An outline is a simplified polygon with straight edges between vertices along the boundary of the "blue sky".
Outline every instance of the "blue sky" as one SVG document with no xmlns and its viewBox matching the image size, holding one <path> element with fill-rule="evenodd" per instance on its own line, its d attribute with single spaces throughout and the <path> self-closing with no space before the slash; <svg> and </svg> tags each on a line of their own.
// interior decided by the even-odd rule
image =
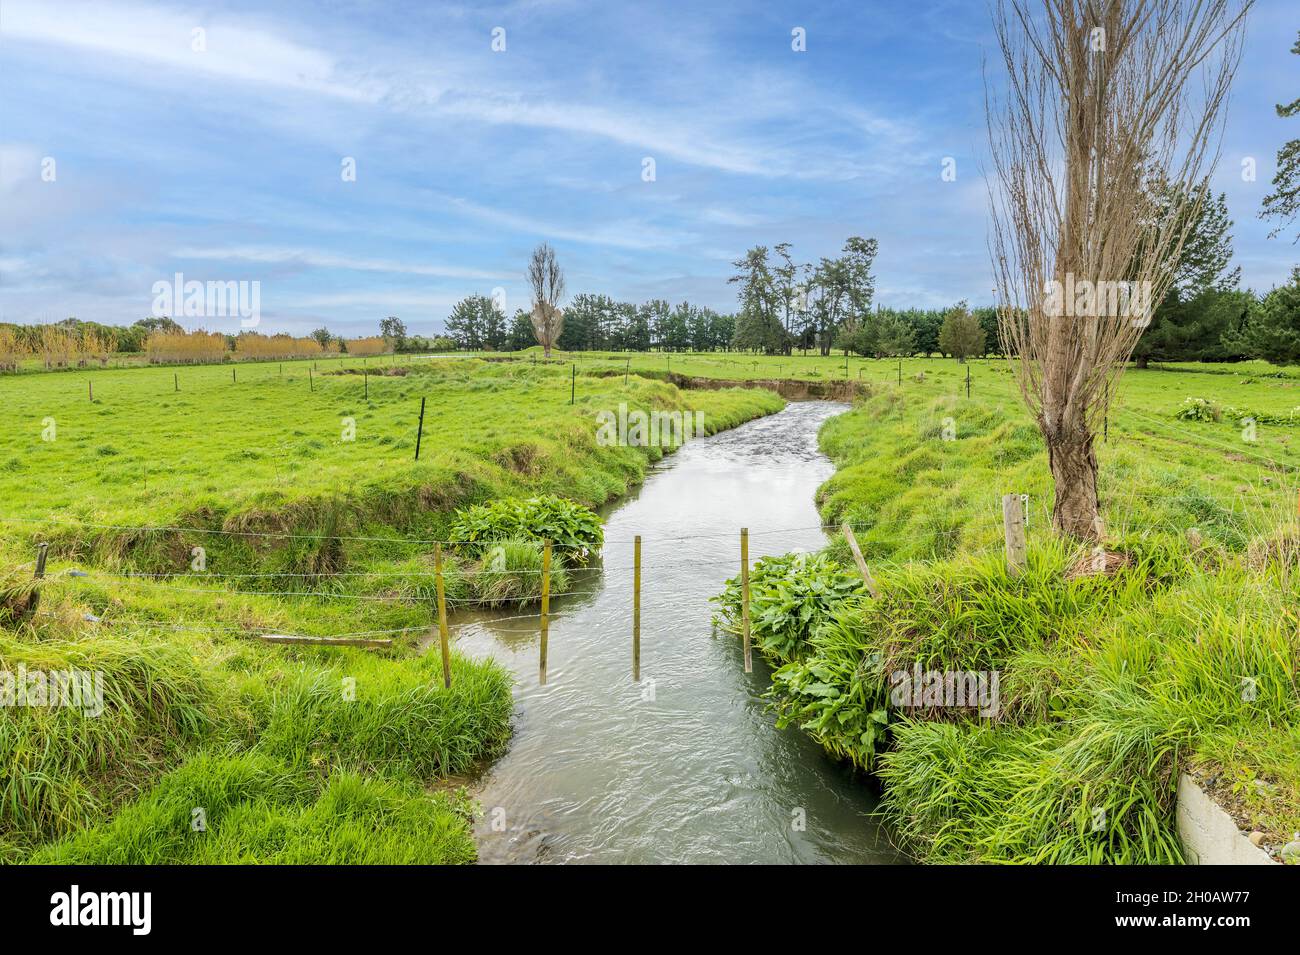
<svg viewBox="0 0 1300 955">
<path fill-rule="evenodd" d="M 530 248 L 548 239 L 566 268 L 569 293 L 598 292 L 637 301 L 655 297 L 734 309 L 730 262 L 752 245 L 790 241 L 800 261 L 835 253 L 849 234 L 878 238 L 877 302 L 902 307 L 990 301 L 982 69 L 994 53 L 987 9 L 981 2 L 711 3 L 585 3 L 539 0 L 502 4 L 335 2 L 313 4 L 0 1 L 0 320 L 26 322 L 78 317 L 124 325 L 150 313 L 154 283 L 181 271 L 187 279 L 260 281 L 263 331 L 374 333 L 382 316 L 399 315 L 415 333 L 433 334 L 457 299 L 503 287 L 509 310 L 527 305 L 522 273 Z M 1252 13 L 1214 185 L 1227 193 L 1244 284 L 1263 289 L 1284 281 L 1300 254 L 1288 235 L 1270 241 L 1257 213 L 1281 143 L 1300 134 L 1300 122 L 1279 120 L 1272 107 L 1300 96 L 1300 57 L 1288 54 L 1300 24 L 1294 3 L 1265 0 Z M 1242 181 L 1242 158 L 1257 161 L 1257 181 Z M 790 49 L 794 27 L 806 30 L 806 52 Z M 944 156 L 956 159 L 956 180 L 941 180 Z M 492 51 L 492 30 L 505 29 L 505 52 Z M 238 319 L 224 319 L 201 324 L 237 332 Z M 341 176 L 346 156 L 355 159 L 356 181 Z M 646 156 L 655 159 L 655 181 L 641 177 Z M 54 181 L 42 177 L 45 159 L 54 159 Z"/>
</svg>

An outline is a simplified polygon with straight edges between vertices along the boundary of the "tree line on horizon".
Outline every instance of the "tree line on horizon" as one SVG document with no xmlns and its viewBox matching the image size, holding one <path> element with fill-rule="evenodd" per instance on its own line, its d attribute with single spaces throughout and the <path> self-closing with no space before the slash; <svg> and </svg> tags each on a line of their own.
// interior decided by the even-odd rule
<svg viewBox="0 0 1300 955">
<path fill-rule="evenodd" d="M 851 236 L 838 255 L 812 263 L 795 263 L 789 243 L 753 247 L 737 262 L 729 282 L 738 286 L 738 311 L 728 315 L 704 306 L 654 299 L 638 304 L 591 293 L 578 294 L 562 309 L 551 302 L 544 314 L 554 315 L 551 345 L 562 351 L 733 351 L 779 355 L 839 352 L 877 358 L 936 356 L 964 358 L 1005 354 L 996 306 L 969 307 L 965 300 L 945 309 L 897 308 L 874 305 L 876 240 Z M 0 323 L 0 371 L 15 371 L 26 357 L 40 357 L 47 368 L 106 364 L 112 354 L 144 354 L 153 362 L 218 361 L 231 358 L 292 358 L 334 354 L 364 355 L 437 351 L 519 351 L 540 343 L 536 314 L 518 308 L 509 320 L 494 298 L 473 293 L 454 305 L 443 335 L 412 335 L 396 315 L 381 319 L 378 335 L 347 340 L 322 327 L 303 337 L 246 330 L 236 335 L 186 330 L 170 317 L 149 317 L 124 327 L 70 319 L 50 324 L 22 325 Z M 1232 268 L 1231 222 L 1222 192 L 1193 205 L 1173 186 L 1161 183 L 1153 187 L 1162 198 L 1155 208 L 1175 208 L 1191 219 L 1166 292 L 1131 352 L 1135 364 L 1182 361 L 1227 362 L 1258 358 L 1277 364 L 1300 363 L 1300 268 L 1294 269 L 1289 282 L 1262 295 L 1239 288 L 1240 268 Z M 550 247 L 538 247 L 549 255 L 547 266 L 563 279 Z"/>
<path fill-rule="evenodd" d="M 397 318 L 384 319 L 382 335 L 345 339 L 320 328 L 307 336 L 245 330 L 233 335 L 201 329 L 187 330 L 169 317 L 148 317 L 128 326 L 107 325 L 70 318 L 54 323 L 27 325 L 0 322 L 0 372 L 17 372 L 25 361 L 36 359 L 47 370 L 106 365 L 117 355 L 141 355 L 151 363 L 183 364 L 221 362 L 227 360 L 282 360 L 346 354 L 358 356 L 382 354 L 394 351 L 393 325 L 405 330 Z M 444 340 L 438 344 L 449 346 L 451 342 Z"/>
</svg>

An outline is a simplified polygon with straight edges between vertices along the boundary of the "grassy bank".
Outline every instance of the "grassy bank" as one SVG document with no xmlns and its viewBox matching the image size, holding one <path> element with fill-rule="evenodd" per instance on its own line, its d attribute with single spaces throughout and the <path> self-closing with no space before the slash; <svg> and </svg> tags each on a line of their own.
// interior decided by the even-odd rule
<svg viewBox="0 0 1300 955">
<path fill-rule="evenodd" d="M 665 449 L 598 445 L 596 413 L 626 403 L 633 409 L 701 410 L 709 432 L 779 409 L 782 400 L 763 391 L 682 392 L 663 382 L 571 376 L 568 368 L 499 365 L 470 360 L 417 363 L 362 377 L 345 368 L 308 378 L 305 363 L 239 367 L 149 368 L 0 378 L 0 396 L 16 425 L 0 434 L 0 567 L 0 673 L 99 672 L 104 712 L 43 704 L 7 707 L 0 722 L 0 859 L 11 862 L 472 862 L 472 805 L 447 781 L 470 773 L 505 749 L 511 729 L 511 680 L 501 666 L 452 654 L 452 689 L 443 690 L 441 656 L 419 648 L 431 622 L 432 540 L 448 540 L 457 515 L 475 503 L 551 493 L 594 507 L 623 493 Z M 447 550 L 447 585 L 451 600 L 526 599 L 535 548 L 523 540 Z M 273 633 L 392 638 L 387 648 L 267 645 L 254 636 Z M 26 614 L 35 542 L 52 544 L 37 611 Z M 426 405 L 420 462 L 413 461 L 420 398 Z M 94 401 L 80 377 L 94 377 Z"/>
<path fill-rule="evenodd" d="M 923 382 L 888 389 L 826 424 L 820 440 L 839 468 L 820 494 L 825 522 L 852 521 L 879 583 L 880 599 L 836 591 L 853 578 L 847 546 L 838 536 L 828 547 L 830 561 L 755 568 L 753 615 L 758 645 L 776 668 L 770 698 L 780 723 L 802 727 L 831 752 L 877 774 L 884 784 L 884 811 L 919 859 L 935 862 L 1071 862 L 1162 863 L 1182 861 L 1172 813 L 1178 772 L 1194 771 L 1247 830 L 1259 830 L 1274 851 L 1300 830 L 1300 633 L 1295 608 L 1300 597 L 1294 474 L 1220 422 L 1183 422 L 1174 416 L 1186 378 L 1155 370 L 1136 377 L 1143 400 L 1166 409 L 1154 425 L 1138 427 L 1121 407 L 1123 425 L 1101 449 L 1106 545 L 1124 564 L 1110 574 L 1089 574 L 1091 554 L 1056 541 L 1048 523 L 1051 482 L 1036 431 L 1006 392 L 971 400 L 927 391 Z M 937 696 L 911 700 L 894 692 L 919 667 L 921 672 L 997 674 L 997 707 L 986 715 Z M 1019 577 L 1008 576 L 1001 546 L 1000 494 L 1030 494 L 1030 567 Z M 722 597 L 723 617 L 734 625 L 740 599 L 733 589 Z M 1293 433 L 1274 427 L 1271 447 L 1285 449 Z"/>
</svg>

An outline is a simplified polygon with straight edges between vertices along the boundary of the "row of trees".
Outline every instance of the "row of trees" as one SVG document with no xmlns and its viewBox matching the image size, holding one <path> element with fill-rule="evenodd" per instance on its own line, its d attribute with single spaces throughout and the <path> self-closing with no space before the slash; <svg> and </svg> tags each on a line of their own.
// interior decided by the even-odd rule
<svg viewBox="0 0 1300 955">
<path fill-rule="evenodd" d="M 47 369 L 84 366 L 96 363 L 105 366 L 116 350 L 115 341 L 112 335 L 98 326 L 77 327 L 62 323 L 36 326 L 0 326 L 0 371 L 16 371 L 20 363 L 31 357 L 37 357 Z"/>
<path fill-rule="evenodd" d="M 322 330 L 302 338 L 285 334 L 267 335 L 245 330 L 236 336 L 203 330 L 187 331 L 169 318 L 150 318 L 129 328 L 97 325 L 71 318 L 59 323 L 29 326 L 8 324 L 0 325 L 0 372 L 16 372 L 24 362 L 35 359 L 48 369 L 105 365 L 117 354 L 141 354 L 151 363 L 200 363 L 224 361 L 228 356 L 241 360 L 278 360 L 334 355 L 346 352 L 355 355 L 376 355 L 394 351 L 392 339 L 381 336 L 346 340 Z M 431 347 L 450 347 L 451 342 L 413 339 L 407 341 Z"/>
<path fill-rule="evenodd" d="M 340 340 L 330 340 L 326 345 L 314 336 L 296 337 L 286 334 L 268 335 L 247 331 L 234 336 L 203 330 L 188 332 L 183 330 L 163 329 L 152 333 L 146 341 L 144 351 L 150 363 L 200 363 L 224 361 L 228 354 L 239 360 L 282 360 L 339 354 L 344 343 Z"/>
<path fill-rule="evenodd" d="M 562 324 L 553 345 L 565 351 L 596 350 L 621 351 L 673 350 L 713 351 L 730 348 L 734 340 L 735 317 L 683 302 L 675 306 L 658 299 L 638 305 L 597 294 L 579 294 L 563 309 Z M 493 299 L 483 295 L 471 295 L 456 304 L 446 322 L 447 335 L 458 349 L 504 351 L 522 349 L 538 343 L 532 314 L 521 309 L 509 320 Z"/>
<path fill-rule="evenodd" d="M 1300 278 L 1260 296 L 1236 287 L 1237 269 L 1187 266 L 1186 274 L 1156 307 L 1132 354 L 1138 368 L 1153 362 L 1189 361 L 1224 362 L 1260 358 L 1281 364 L 1300 363 Z M 654 300 L 639 305 L 616 301 L 605 295 L 579 294 L 563 310 L 563 325 L 555 346 L 566 351 L 698 351 L 749 350 L 777 354 L 821 349 L 815 333 L 787 335 L 783 322 L 771 348 L 752 344 L 753 324 L 746 327 L 743 316 L 723 315 L 705 307 Z M 942 356 L 959 358 L 1006 354 L 1000 337 L 998 309 L 992 306 L 971 307 L 964 302 L 942 309 L 898 309 L 879 306 L 839 323 L 832 344 L 835 350 L 868 357 Z M 447 321 L 447 334 L 443 340 L 406 339 L 402 350 L 516 351 L 538 344 L 530 314 L 520 309 L 509 319 L 487 295 L 471 295 L 455 305 Z M 1189 261 L 1206 261 L 1190 255 Z"/>
<path fill-rule="evenodd" d="M 780 243 L 773 248 L 774 258 L 766 246 L 756 246 L 733 264 L 737 271 L 728 281 L 737 285 L 740 310 L 735 320 L 734 347 L 774 354 L 789 354 L 796 349 L 816 349 L 827 356 L 838 338 L 851 339 L 870 314 L 875 285 L 872 268 L 878 249 L 878 241 L 855 236 L 847 240 L 839 257 L 822 257 L 818 263 L 796 263 L 790 254 L 790 243 Z"/>
</svg>

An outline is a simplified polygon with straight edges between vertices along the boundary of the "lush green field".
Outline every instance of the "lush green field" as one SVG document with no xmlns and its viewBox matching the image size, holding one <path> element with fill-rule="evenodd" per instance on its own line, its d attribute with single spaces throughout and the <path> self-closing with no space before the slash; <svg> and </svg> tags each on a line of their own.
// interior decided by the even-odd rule
<svg viewBox="0 0 1300 955">
<path fill-rule="evenodd" d="M 831 570 L 757 572 L 753 611 L 760 648 L 779 666 L 770 695 L 780 721 L 805 728 L 831 752 L 877 772 L 885 784 L 885 811 L 920 859 L 939 862 L 1178 862 L 1182 857 L 1172 818 L 1178 772 L 1194 771 L 1247 829 L 1259 829 L 1275 851 L 1300 828 L 1300 589 L 1294 425 L 1260 425 L 1255 443 L 1228 421 L 1182 421 L 1173 416 L 1187 395 L 1282 414 L 1295 399 L 1290 381 L 1198 370 L 1130 372 L 1123 380 L 1109 438 L 1100 451 L 1107 550 L 1129 561 L 1113 575 L 1090 575 L 1087 549 L 1063 547 L 1049 529 L 1050 483 L 1041 442 L 1001 371 L 974 365 L 973 399 L 957 394 L 955 375 L 913 373 L 825 425 L 820 441 L 839 469 L 821 491 L 826 523 L 852 522 L 880 584 L 881 598 L 849 597 L 824 604 L 806 619 L 788 614 L 792 596 L 831 592 Z M 890 676 L 918 665 L 923 671 L 999 673 L 1001 709 L 984 719 L 964 709 L 899 707 L 889 698 Z M 1030 494 L 1030 568 L 1022 577 L 1008 576 L 1002 545 L 1000 495 L 1010 491 Z M 844 573 L 853 565 L 841 537 L 828 547 Z M 724 599 L 724 616 L 734 624 L 739 600 L 733 588 Z M 944 419 L 956 425 L 944 441 Z"/>
<path fill-rule="evenodd" d="M 819 500 L 827 524 L 851 520 L 884 589 L 882 600 L 837 602 L 819 628 L 803 622 L 759 643 L 782 665 L 772 698 L 781 719 L 807 727 L 829 750 L 882 773 L 888 810 L 924 860 L 1175 861 L 1170 789 L 1177 768 L 1200 771 L 1244 822 L 1281 841 L 1300 825 L 1300 736 L 1297 732 L 1294 552 L 1267 543 L 1296 533 L 1298 376 L 1257 364 L 1131 370 L 1122 378 L 1100 455 L 1108 548 L 1131 560 L 1115 577 L 1065 579 L 1080 556 L 1054 542 L 1048 526 L 1051 487 L 1041 443 L 1004 362 L 909 359 L 898 361 L 732 355 L 556 355 L 550 363 L 534 355 L 345 360 L 308 378 L 309 363 L 194 366 L 0 376 L 7 426 L 0 435 L 0 669 L 102 669 L 109 709 L 95 720 L 68 709 L 11 708 L 0 725 L 0 763 L 13 768 L 0 787 L 0 857 L 15 861 L 472 861 L 469 802 L 444 782 L 499 754 L 510 736 L 510 679 L 498 665 L 453 657 L 453 690 L 441 690 L 441 659 L 414 646 L 431 621 L 431 540 L 446 540 L 455 509 L 476 502 L 550 492 L 594 506 L 620 495 L 662 449 L 597 446 L 594 413 L 618 407 L 702 410 L 711 431 L 781 407 L 765 388 L 684 389 L 685 379 L 861 381 L 865 397 L 822 429 L 821 442 L 838 467 Z M 919 718 L 881 705 L 883 663 L 1001 671 L 1004 708 L 995 719 Z M 1029 494 L 1031 572 L 1013 582 L 1002 569 L 1000 495 Z M 273 646 L 250 638 L 258 632 L 395 637 L 392 649 Z M 16 627 L 37 541 L 52 543 L 38 616 Z M 446 579 L 452 603 L 477 599 L 475 564 L 450 546 Z M 1195 421 L 1176 417 L 1188 398 L 1204 398 L 1222 413 Z M 420 398 L 427 399 L 420 460 L 413 461 Z M 793 573 L 785 566 L 768 597 L 778 605 Z M 830 557 L 851 567 L 843 540 L 831 539 Z M 1243 676 L 1259 687 L 1249 707 L 1239 698 Z M 1100 837 L 1090 827 L 1099 806 L 1109 821 Z M 1259 419 L 1251 442 L 1239 418 Z M 210 839 L 193 829 L 200 808 Z"/>
<path fill-rule="evenodd" d="M 442 689 L 440 654 L 419 652 L 415 641 L 429 631 L 433 604 L 432 539 L 445 539 L 455 508 L 479 501 L 554 492 L 594 507 L 622 493 L 663 449 L 597 445 L 595 412 L 619 407 L 701 410 L 710 431 L 779 409 L 782 399 L 762 390 L 683 392 L 661 381 L 580 376 L 574 386 L 567 367 L 422 359 L 367 379 L 352 372 L 307 377 L 308 363 L 240 365 L 232 382 L 230 366 L 105 370 L 0 377 L 0 398 L 10 424 L 0 436 L 0 556 L 0 671 L 102 670 L 107 708 L 95 719 L 71 708 L 12 707 L 0 722 L 0 858 L 15 861 L 208 862 L 472 862 L 471 805 L 441 781 L 468 773 L 503 750 L 510 732 L 512 682 L 501 666 L 452 656 L 452 689 Z M 393 638 L 389 649 L 269 645 L 251 638 L 259 632 Z M 52 543 L 39 612 L 20 625 L 36 542 Z M 447 555 L 447 585 L 452 601 L 472 599 L 470 560 L 452 546 Z M 427 400 L 420 462 L 413 461 L 420 398 Z"/>
</svg>

